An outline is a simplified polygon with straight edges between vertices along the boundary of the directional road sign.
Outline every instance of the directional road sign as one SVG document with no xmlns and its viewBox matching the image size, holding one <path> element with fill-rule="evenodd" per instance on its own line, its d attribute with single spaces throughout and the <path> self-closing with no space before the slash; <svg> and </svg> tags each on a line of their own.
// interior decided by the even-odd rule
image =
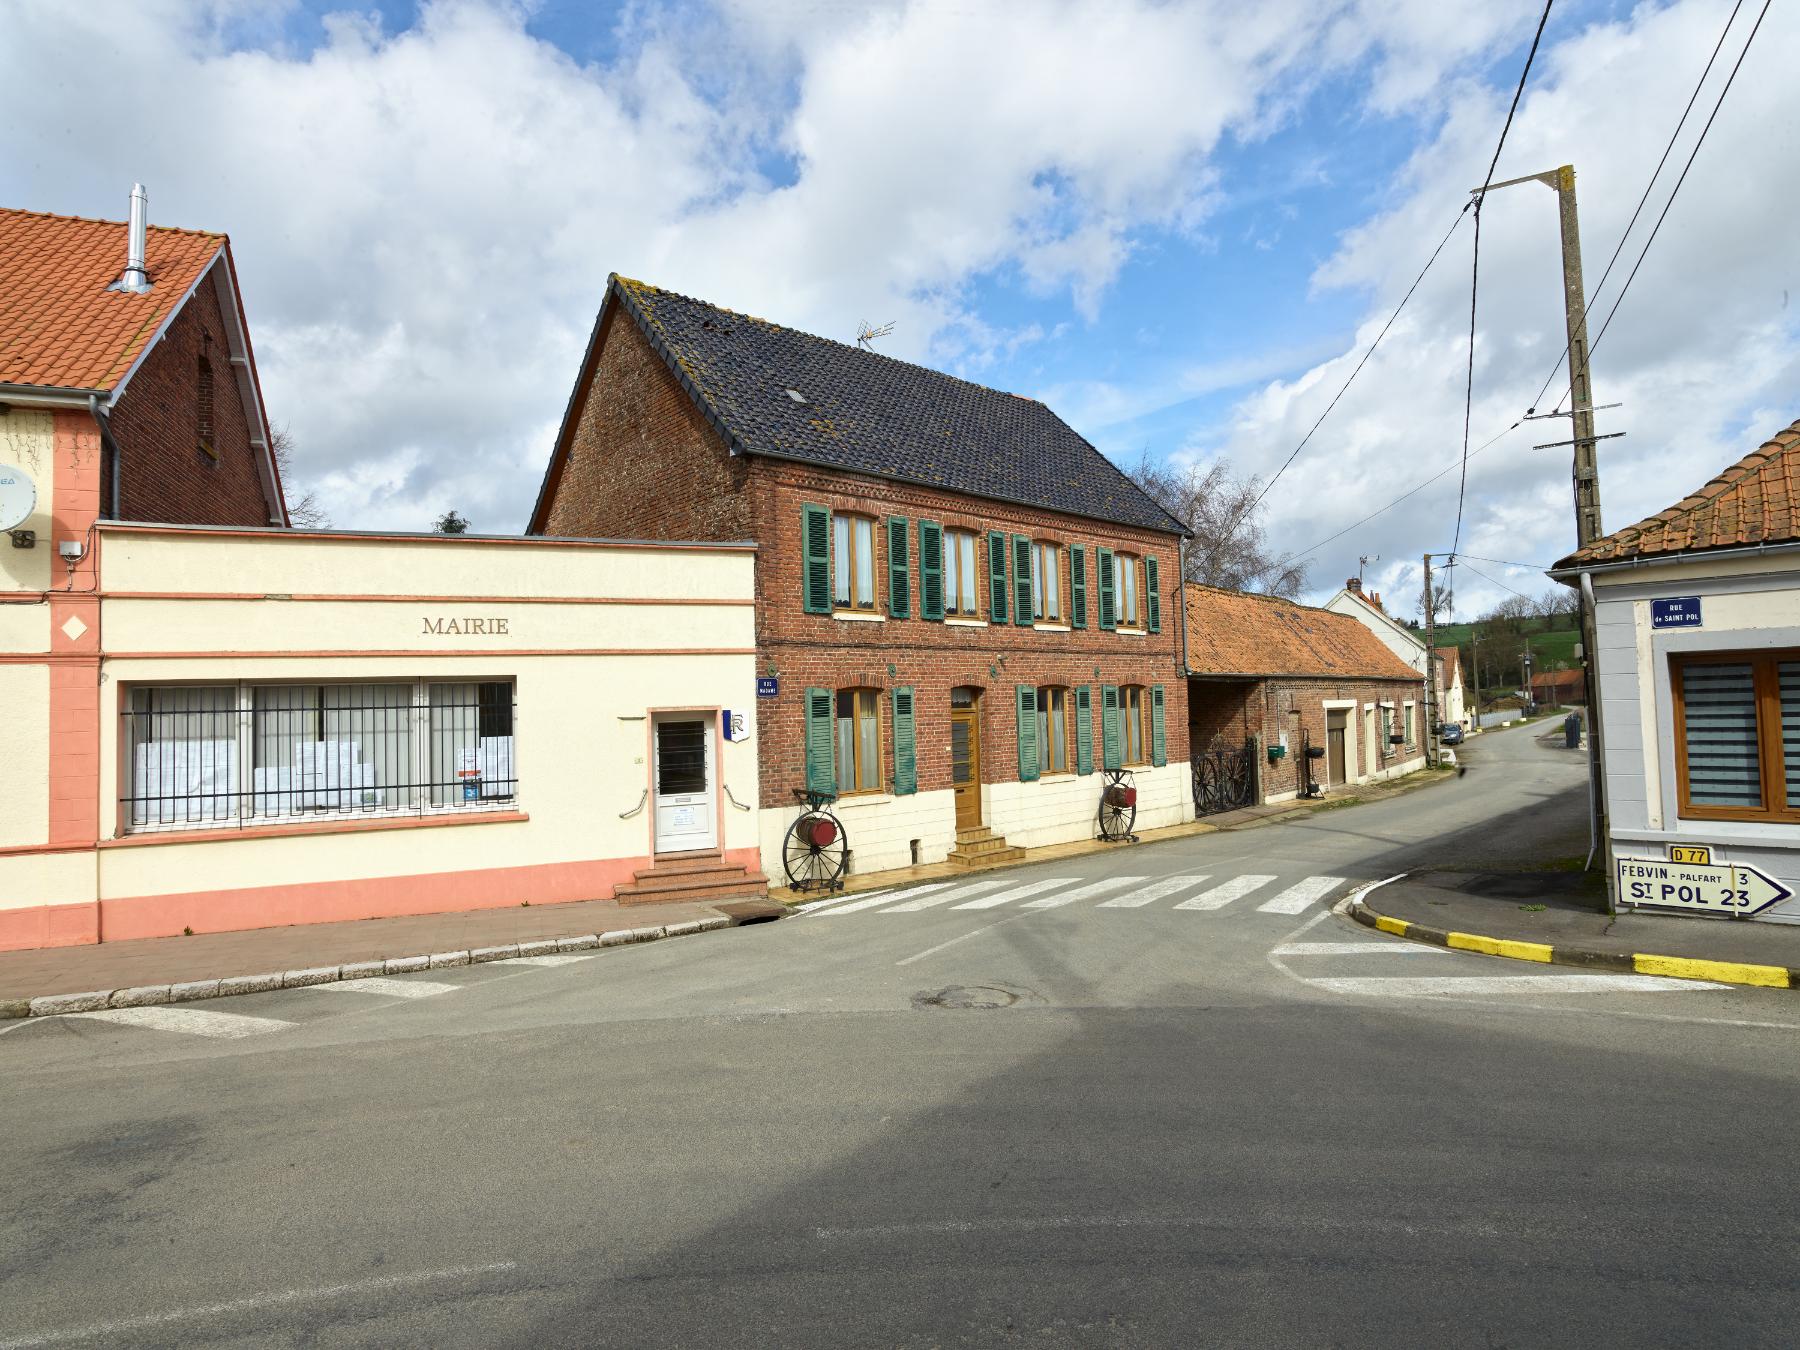
<svg viewBox="0 0 1800 1350">
<path fill-rule="evenodd" d="M 1630 904 L 1693 911 L 1709 911 L 1740 915 L 1755 914 L 1791 896 L 1794 892 L 1756 868 L 1735 864 L 1689 864 L 1648 859 L 1618 858 L 1617 865 L 1620 898 Z"/>
</svg>

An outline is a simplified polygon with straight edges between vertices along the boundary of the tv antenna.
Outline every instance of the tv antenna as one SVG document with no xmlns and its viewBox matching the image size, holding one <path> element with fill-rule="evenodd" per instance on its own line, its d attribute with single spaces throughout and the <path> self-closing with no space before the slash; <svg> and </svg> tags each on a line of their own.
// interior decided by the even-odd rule
<svg viewBox="0 0 1800 1350">
<path fill-rule="evenodd" d="M 1359 555 L 1359 566 L 1358 581 L 1360 586 L 1364 579 L 1364 572 L 1367 566 L 1380 561 L 1380 555 Z"/>
<path fill-rule="evenodd" d="M 878 339 L 890 335 L 895 326 L 894 320 L 875 327 L 864 320 L 858 327 L 856 338 L 857 345 L 866 350 L 873 350 L 873 343 Z"/>
</svg>

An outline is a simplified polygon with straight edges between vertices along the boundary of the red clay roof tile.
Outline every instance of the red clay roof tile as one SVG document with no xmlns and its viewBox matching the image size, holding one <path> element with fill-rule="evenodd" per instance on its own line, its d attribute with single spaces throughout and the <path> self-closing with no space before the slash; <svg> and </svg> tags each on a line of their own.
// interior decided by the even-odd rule
<svg viewBox="0 0 1800 1350">
<path fill-rule="evenodd" d="M 1231 591 L 1190 583 L 1186 587 L 1189 670 L 1202 675 L 1276 675 L 1386 679 L 1418 681 L 1423 677 L 1401 660 L 1356 618 L 1270 596 Z"/>
</svg>

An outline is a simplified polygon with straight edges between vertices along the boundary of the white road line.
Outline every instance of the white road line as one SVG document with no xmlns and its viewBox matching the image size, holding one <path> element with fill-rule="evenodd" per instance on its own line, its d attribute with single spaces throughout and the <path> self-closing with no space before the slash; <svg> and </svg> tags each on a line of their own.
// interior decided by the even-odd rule
<svg viewBox="0 0 1800 1350">
<path fill-rule="evenodd" d="M 1320 875 L 1307 878 L 1278 893 L 1257 907 L 1257 912 L 1287 914 L 1302 913 L 1344 883 L 1346 878 Z"/>
<path fill-rule="evenodd" d="M 1146 887 L 1115 899 L 1101 902 L 1096 908 L 1134 908 L 1144 906 L 1172 894 L 1191 888 L 1208 880 L 1208 874 L 1191 874 L 1166 877 Z"/>
<path fill-rule="evenodd" d="M 293 1023 L 282 1020 L 182 1007 L 150 1006 L 101 1010 L 71 1014 L 67 1016 L 187 1034 L 234 1039 L 275 1032 L 291 1028 Z"/>
<path fill-rule="evenodd" d="M 1116 876 L 1091 883 L 1068 892 L 1032 900 L 1020 907 L 1026 910 L 1035 910 L 1055 908 L 1146 881 L 1144 876 Z"/>
<path fill-rule="evenodd" d="M 116 1338 L 124 1334 L 236 1313 L 345 1297 L 515 1270 L 517 1262 L 503 1261 L 490 1264 L 386 1276 L 336 1285 L 280 1291 L 93 1324 L 88 1326 L 45 1332 L 0 1341 L 0 1350 L 29 1350 L 33 1347 Z"/>
<path fill-rule="evenodd" d="M 460 986 L 442 982 L 414 981 L 381 977 L 371 977 L 304 987 L 319 990 L 363 993 L 407 999 L 425 998 L 456 991 Z"/>
<path fill-rule="evenodd" d="M 835 895 L 794 906 L 792 912 L 796 917 L 829 907 L 841 905 L 858 898 L 858 894 L 863 898 L 868 899 L 891 894 L 896 888 L 886 887 L 878 891 L 851 894 Z"/>
<path fill-rule="evenodd" d="M 1437 995 L 1650 992 L 1669 992 L 1724 989 L 1729 986 L 1713 982 L 1622 974 L 1516 975 L 1512 976 L 1311 978 L 1306 983 L 1340 994 L 1413 997 Z"/>
<path fill-rule="evenodd" d="M 1056 877 L 1041 879 L 953 906 L 959 910 L 978 910 L 998 907 L 1050 889 L 1080 881 L 1079 877 Z"/>
<path fill-rule="evenodd" d="M 1250 874 L 1234 878 L 1174 906 L 1178 910 L 1217 910 L 1275 880 L 1273 875 Z"/>
<path fill-rule="evenodd" d="M 501 959 L 491 963 L 495 965 L 520 965 L 538 967 L 556 967 L 595 959 L 597 952 L 581 952 L 577 953 L 557 953 Z"/>
<path fill-rule="evenodd" d="M 991 890 L 1005 884 L 1005 878 L 996 878 L 960 886 L 918 899 L 912 899 L 880 911 L 886 913 L 914 912 L 968 898 Z"/>
<path fill-rule="evenodd" d="M 895 895 L 890 888 L 873 896 L 839 904 L 834 908 L 817 910 L 812 917 L 832 917 L 890 903 Z M 937 892 L 951 886 L 952 882 L 937 882 L 913 888 L 903 893 L 911 897 L 921 896 Z"/>
<path fill-rule="evenodd" d="M 1272 949 L 1271 955 L 1288 957 L 1309 956 L 1380 954 L 1387 955 L 1401 955 L 1424 954 L 1451 955 L 1447 949 L 1423 944 L 1398 941 L 1387 943 L 1360 941 L 1292 943 Z"/>
</svg>

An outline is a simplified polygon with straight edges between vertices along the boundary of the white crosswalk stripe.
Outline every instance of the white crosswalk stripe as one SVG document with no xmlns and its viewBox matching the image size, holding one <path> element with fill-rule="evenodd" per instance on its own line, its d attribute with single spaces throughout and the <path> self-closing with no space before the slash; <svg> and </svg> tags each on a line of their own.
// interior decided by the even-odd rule
<svg viewBox="0 0 1800 1350">
<path fill-rule="evenodd" d="M 101 1010 L 67 1015 L 77 1018 L 215 1038 L 238 1039 L 290 1029 L 295 1024 L 283 1020 L 184 1007 L 150 1006 Z"/>
<path fill-rule="evenodd" d="M 1313 978 L 1308 983 L 1335 993 L 1371 996 L 1411 996 L 1673 992 L 1723 989 L 1729 986 L 1713 982 L 1627 974 L 1535 974 L 1511 976 Z"/>
<path fill-rule="evenodd" d="M 882 910 L 882 913 L 894 913 L 915 912 L 969 898 L 992 890 L 1005 884 L 1005 878 L 995 878 L 960 886 L 920 898 L 912 899 Z M 917 895 L 928 888 L 921 888 L 911 894 Z"/>
<path fill-rule="evenodd" d="M 1257 906 L 1259 912 L 1283 914 L 1300 914 L 1343 884 L 1345 878 L 1334 876 L 1311 876 L 1289 887 Z"/>
<path fill-rule="evenodd" d="M 955 905 L 956 910 L 977 910 L 999 907 L 1060 886 L 1064 886 L 1080 881 L 1079 877 L 1054 877 L 1020 885 L 989 895 Z"/>
<path fill-rule="evenodd" d="M 1207 873 L 1166 877 L 1130 894 L 1102 902 L 1096 908 L 1138 908 L 1203 883 L 1209 879 Z"/>
<path fill-rule="evenodd" d="M 815 910 L 808 917 L 832 917 L 891 903 L 894 897 L 891 890 L 885 890 L 875 896 L 839 904 L 834 907 Z M 954 883 L 948 882 L 937 882 L 913 888 L 905 893 L 910 897 L 918 897 L 944 890 Z"/>
<path fill-rule="evenodd" d="M 1020 907 L 1026 910 L 1036 910 L 1056 908 L 1144 882 L 1147 878 L 1139 876 L 1120 876 L 1101 880 L 1065 893 L 1032 899 Z"/>
<path fill-rule="evenodd" d="M 408 999 L 424 998 L 453 992 L 460 987 L 454 984 L 426 981 L 413 981 L 383 977 L 362 978 L 304 987 L 322 991 L 362 993 Z"/>
<path fill-rule="evenodd" d="M 570 952 L 506 958 L 490 963 L 496 965 L 516 965 L 551 968 L 594 959 L 598 952 Z"/>
<path fill-rule="evenodd" d="M 1253 874 L 1236 877 L 1174 906 L 1176 910 L 1212 910 L 1219 909 L 1259 889 L 1276 879 L 1273 875 L 1259 875 Z"/>
</svg>

